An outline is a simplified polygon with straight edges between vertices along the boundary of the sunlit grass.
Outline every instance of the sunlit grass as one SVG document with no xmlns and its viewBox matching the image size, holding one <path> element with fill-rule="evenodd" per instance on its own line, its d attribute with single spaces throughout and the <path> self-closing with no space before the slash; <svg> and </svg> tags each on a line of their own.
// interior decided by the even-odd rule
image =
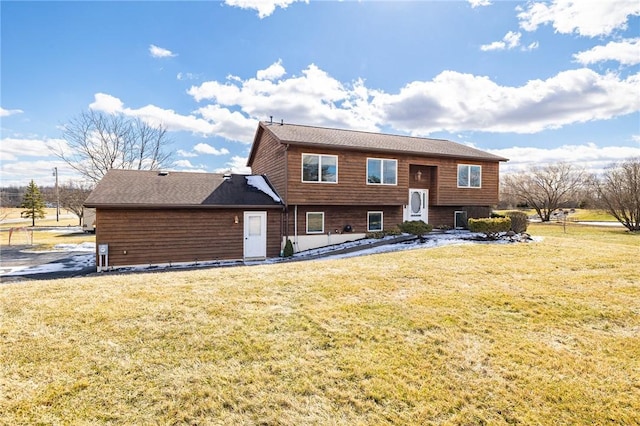
<svg viewBox="0 0 640 426">
<path fill-rule="evenodd" d="M 142 274 L 107 274 L 78 279 L 25 282 L 1 286 L 0 300 L 0 424 L 110 423 L 115 424 L 326 424 L 354 425 L 387 424 L 638 424 L 640 420 L 640 271 L 637 266 L 640 237 L 621 230 L 574 225 L 532 224 L 529 232 L 544 239 L 537 243 L 460 245 L 339 260 Z"/>
<path fill-rule="evenodd" d="M 14 230 L 11 236 L 8 231 L 0 233 L 1 238 L 0 245 L 9 245 L 9 237 L 11 237 L 11 245 L 16 245 L 20 246 L 29 245 L 31 250 L 41 251 L 54 249 L 57 244 L 80 244 L 86 242 L 95 242 L 95 235 L 79 231 L 75 232 L 69 232 L 64 228 L 49 230 L 40 230 L 36 228 L 35 230 Z"/>
<path fill-rule="evenodd" d="M 570 213 L 569 218 L 575 221 L 586 221 L 609 222 L 607 221 L 615 222 L 616 220 L 611 214 L 603 210 L 587 209 L 576 209 L 574 213 Z"/>
<path fill-rule="evenodd" d="M 46 219 L 36 219 L 35 222 L 36 227 L 56 227 L 79 226 L 79 219 L 72 212 L 62 209 L 61 210 L 56 221 L 56 208 L 45 208 Z M 5 229 L 21 227 L 30 227 L 32 224 L 32 219 L 21 217 L 21 213 L 25 209 L 15 208 L 2 208 L 3 221 L 0 224 L 0 229 Z"/>
</svg>

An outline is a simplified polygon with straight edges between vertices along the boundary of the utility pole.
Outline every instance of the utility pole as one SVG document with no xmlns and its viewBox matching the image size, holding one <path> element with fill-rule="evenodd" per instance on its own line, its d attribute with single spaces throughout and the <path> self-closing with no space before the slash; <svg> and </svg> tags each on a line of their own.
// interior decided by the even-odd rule
<svg viewBox="0 0 640 426">
<path fill-rule="evenodd" d="M 58 172 L 57 167 L 54 167 L 55 184 L 56 204 L 56 221 L 59 222 L 59 210 L 60 212 L 59 206 L 60 202 L 59 201 L 58 178 Z"/>
</svg>

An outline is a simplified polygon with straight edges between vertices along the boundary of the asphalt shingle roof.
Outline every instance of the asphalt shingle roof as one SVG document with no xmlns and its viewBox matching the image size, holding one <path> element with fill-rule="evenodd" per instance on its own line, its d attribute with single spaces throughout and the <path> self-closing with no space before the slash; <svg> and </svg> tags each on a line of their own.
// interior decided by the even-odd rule
<svg viewBox="0 0 640 426">
<path fill-rule="evenodd" d="M 266 207 L 273 206 L 281 206 L 282 202 L 277 202 L 273 197 L 254 185 L 250 185 L 245 175 L 231 175 L 226 178 L 224 174 L 147 171 L 112 169 L 101 180 L 85 202 L 85 207 L 125 206 L 152 207 L 156 206 L 169 207 L 209 207 L 254 206 Z M 264 179 L 264 184 L 273 189 L 264 176 L 257 176 L 256 179 Z"/>
<path fill-rule="evenodd" d="M 494 161 L 504 161 L 508 159 L 492 154 L 458 143 L 446 140 L 367 132 L 289 124 L 262 122 L 259 124 L 272 133 L 283 143 L 339 149 L 362 150 L 380 152 L 389 152 L 427 156 L 461 157 Z"/>
</svg>

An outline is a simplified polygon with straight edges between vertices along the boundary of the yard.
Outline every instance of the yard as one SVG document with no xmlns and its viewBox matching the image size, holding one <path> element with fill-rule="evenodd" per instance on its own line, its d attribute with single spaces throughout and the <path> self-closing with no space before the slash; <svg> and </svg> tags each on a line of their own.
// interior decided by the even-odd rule
<svg viewBox="0 0 640 426">
<path fill-rule="evenodd" d="M 315 424 L 355 425 L 386 424 L 639 424 L 640 416 L 640 237 L 618 228 L 571 225 L 532 224 L 531 234 L 544 237 L 542 242 L 509 244 L 477 244 L 405 251 L 344 259 L 156 273 L 110 274 L 65 280 L 24 282 L 2 285 L 0 295 L 0 423 L 5 424 Z"/>
</svg>

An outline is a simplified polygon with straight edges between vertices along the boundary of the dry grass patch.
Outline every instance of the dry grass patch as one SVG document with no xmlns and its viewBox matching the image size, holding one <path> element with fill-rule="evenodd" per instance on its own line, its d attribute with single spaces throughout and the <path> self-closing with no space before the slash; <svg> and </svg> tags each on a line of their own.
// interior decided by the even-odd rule
<svg viewBox="0 0 640 426">
<path fill-rule="evenodd" d="M 588 424 L 636 424 L 640 422 L 640 274 L 636 262 L 640 248 L 640 237 L 618 230 L 571 227 L 565 235 L 557 225 L 531 225 L 533 235 L 545 234 L 545 241 L 532 244 L 480 244 L 411 251 L 340 260 L 146 274 L 105 275 L 88 278 L 4 285 L 0 294 L 0 348 L 3 361 L 0 374 L 0 423 L 211 424 Z"/>
</svg>

